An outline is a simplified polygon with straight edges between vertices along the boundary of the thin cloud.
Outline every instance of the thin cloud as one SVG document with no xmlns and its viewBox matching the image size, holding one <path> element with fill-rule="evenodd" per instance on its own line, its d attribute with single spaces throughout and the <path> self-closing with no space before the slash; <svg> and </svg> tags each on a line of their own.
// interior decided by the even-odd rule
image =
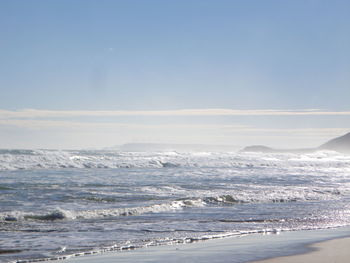
<svg viewBox="0 0 350 263">
<path fill-rule="evenodd" d="M 250 128 L 250 126 L 242 125 L 229 125 L 207 124 L 147 124 L 127 123 L 105 122 L 83 122 L 75 121 L 53 120 L 41 120 L 19 119 L 0 119 L 0 125 L 7 126 L 12 126 L 21 128 L 36 129 L 51 129 L 62 128 L 70 130 L 71 129 L 82 129 L 82 131 L 86 131 L 90 129 L 109 129 L 130 128 L 139 130 L 152 129 L 197 129 L 201 130 L 208 129 L 241 129 Z"/>
<path fill-rule="evenodd" d="M 248 110 L 222 109 L 190 109 L 168 110 L 161 110 L 137 111 L 127 110 L 105 111 L 77 110 L 68 111 L 64 110 L 60 111 L 52 110 L 23 109 L 18 111 L 0 110 L 0 119 L 37 118 L 52 118 L 85 117 L 107 117 L 130 116 L 185 116 L 240 116 L 350 116 L 350 111 L 328 111 L 316 109 L 288 110 L 275 110 L 271 109 L 259 110 L 260 109 Z"/>
<path fill-rule="evenodd" d="M 332 134 L 341 134 L 349 130 L 349 128 L 331 128 L 327 127 L 321 128 L 262 128 L 245 125 L 223 124 L 148 124 L 126 123 L 104 122 L 84 122 L 74 121 L 52 120 L 33 120 L 9 119 L 1 120 L 0 118 L 0 126 L 11 126 L 30 129 L 55 129 L 59 128 L 69 130 L 77 130 L 86 131 L 94 129 L 108 130 L 127 129 L 144 130 L 157 130 L 161 129 L 178 130 L 198 130 L 202 131 L 209 130 L 214 130 L 224 132 L 224 134 L 232 134 L 237 132 L 260 133 L 274 134 L 273 136 L 280 134 L 284 136 L 290 136 L 290 134 L 297 135 L 326 136 Z"/>
</svg>

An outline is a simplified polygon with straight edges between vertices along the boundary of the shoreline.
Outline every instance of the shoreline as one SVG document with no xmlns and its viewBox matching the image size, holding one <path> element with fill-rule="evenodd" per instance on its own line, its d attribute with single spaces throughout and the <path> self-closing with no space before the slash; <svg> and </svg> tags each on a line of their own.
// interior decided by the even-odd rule
<svg viewBox="0 0 350 263">
<path fill-rule="evenodd" d="M 313 258 L 318 258 L 313 262 L 331 262 L 328 257 L 322 255 L 335 253 L 344 255 L 340 259 L 339 263 L 346 263 L 346 254 L 348 246 L 350 243 L 350 226 L 333 229 L 293 231 L 267 235 L 259 234 L 253 234 L 240 237 L 230 237 L 185 244 L 178 244 L 166 246 L 150 247 L 127 251 L 117 252 L 107 252 L 102 254 L 77 257 L 67 259 L 67 263 L 95 263 L 102 262 L 107 263 L 130 262 L 186 262 L 223 263 L 227 262 L 236 263 L 270 263 L 309 262 Z M 319 261 L 323 258 L 327 259 L 327 261 Z M 337 251 L 333 253 L 328 250 Z"/>
</svg>

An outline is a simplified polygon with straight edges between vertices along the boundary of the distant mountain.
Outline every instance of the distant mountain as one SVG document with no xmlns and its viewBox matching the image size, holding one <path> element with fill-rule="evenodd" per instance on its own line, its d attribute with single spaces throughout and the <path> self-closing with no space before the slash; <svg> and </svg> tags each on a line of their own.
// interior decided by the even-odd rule
<svg viewBox="0 0 350 263">
<path fill-rule="evenodd" d="M 218 152 L 237 151 L 241 147 L 229 145 L 215 145 L 193 144 L 173 144 L 151 143 L 128 143 L 122 145 L 109 148 L 105 148 L 109 150 L 114 150 L 130 152 L 162 152 L 166 151 L 199 152 L 206 152 L 204 151 L 213 152 Z"/>
<path fill-rule="evenodd" d="M 350 153 L 350 132 L 344 135 L 333 139 L 320 146 L 318 149 L 325 150 L 331 150 L 339 152 L 348 153 Z"/>
<path fill-rule="evenodd" d="M 242 150 L 240 151 L 247 152 L 254 152 L 275 153 L 291 152 L 294 153 L 304 153 L 313 152 L 319 150 L 329 150 L 336 151 L 342 153 L 350 153 L 350 133 L 348 133 L 344 135 L 333 139 L 327 142 L 316 148 L 294 149 L 276 149 L 261 145 L 250 146 L 246 147 Z"/>
</svg>

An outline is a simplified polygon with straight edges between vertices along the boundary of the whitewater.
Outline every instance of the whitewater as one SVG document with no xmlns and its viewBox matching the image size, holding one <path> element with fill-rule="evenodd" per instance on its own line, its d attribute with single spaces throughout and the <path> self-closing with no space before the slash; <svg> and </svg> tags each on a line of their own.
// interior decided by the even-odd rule
<svg viewBox="0 0 350 263">
<path fill-rule="evenodd" d="M 276 233 L 287 231 L 333 228 L 350 225 L 350 156 L 330 151 L 321 151 L 307 154 L 285 153 L 209 152 L 127 152 L 105 151 L 13 150 L 0 150 L 0 262 L 32 262 L 49 259 L 60 259 L 80 255 L 140 248 L 150 246 L 166 245 L 257 233 Z"/>
</svg>

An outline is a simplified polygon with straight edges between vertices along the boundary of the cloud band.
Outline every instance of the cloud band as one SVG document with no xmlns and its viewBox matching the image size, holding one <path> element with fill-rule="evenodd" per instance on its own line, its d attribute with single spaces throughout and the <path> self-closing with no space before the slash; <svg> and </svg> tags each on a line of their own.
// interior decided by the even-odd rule
<svg viewBox="0 0 350 263">
<path fill-rule="evenodd" d="M 107 117 L 130 116 L 197 116 L 350 116 L 350 111 L 327 111 L 315 109 L 291 110 L 274 110 L 270 109 L 256 110 L 246 110 L 224 109 L 190 109 L 168 110 L 154 110 L 144 111 L 138 110 L 134 111 L 128 110 L 104 111 L 78 110 L 73 110 L 69 111 L 65 110 L 48 110 L 28 109 L 18 110 L 19 111 L 0 110 L 0 119 L 25 118 L 44 118 L 79 117 Z"/>
</svg>

